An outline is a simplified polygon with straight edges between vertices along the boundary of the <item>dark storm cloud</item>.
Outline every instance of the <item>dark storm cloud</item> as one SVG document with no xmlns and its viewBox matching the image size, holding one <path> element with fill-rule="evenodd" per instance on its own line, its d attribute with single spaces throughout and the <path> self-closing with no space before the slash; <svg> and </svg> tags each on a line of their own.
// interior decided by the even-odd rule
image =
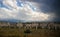
<svg viewBox="0 0 60 37">
<path fill-rule="evenodd" d="M 52 12 L 56 14 L 56 18 L 54 18 L 54 21 L 60 21 L 60 0 L 30 0 L 28 1 L 33 2 L 42 3 L 44 5 L 40 6 L 41 11 L 45 12 L 46 13 L 52 13 Z"/>
<path fill-rule="evenodd" d="M 28 21 L 28 20 L 37 20 L 38 21 L 40 20 L 40 21 L 42 20 L 42 21 L 44 20 L 44 21 L 51 21 L 52 20 L 53 21 L 54 20 L 54 21 L 60 21 L 60 0 L 14 0 L 14 1 L 13 0 L 0 0 L 0 18 L 7 19 L 7 18 L 10 19 L 11 18 L 11 19 L 26 20 Z M 28 16 L 28 17 L 25 17 L 25 16 Z M 42 12 L 43 14 L 41 14 Z M 43 19 L 42 17 L 44 17 Z M 21 7 L 21 6 L 23 6 Z M 29 10 L 31 10 L 29 11 Z M 45 15 L 45 14 L 47 14 Z M 34 16 L 32 17 L 32 16 Z M 6 17 L 8 17 L 6 18 Z M 29 18 L 29 17 L 31 17 Z M 26 9 L 25 8 L 26 8 Z M 40 12 L 40 13 L 39 13 Z M 5 14 L 4 13 L 5 13 Z M 8 16 L 7 16 L 8 15 Z M 6 16 L 6 17 L 5 16 Z M 36 17 L 35 17 L 36 16 Z M 4 17 L 4 18 L 3 17 Z M 41 19 L 40 19 L 41 18 Z"/>
</svg>

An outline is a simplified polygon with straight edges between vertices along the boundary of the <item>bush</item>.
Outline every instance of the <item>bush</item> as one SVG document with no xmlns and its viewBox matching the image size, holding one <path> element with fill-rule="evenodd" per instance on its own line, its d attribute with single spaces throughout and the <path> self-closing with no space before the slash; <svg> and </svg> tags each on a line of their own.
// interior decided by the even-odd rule
<svg viewBox="0 0 60 37">
<path fill-rule="evenodd" d="M 25 33 L 30 33 L 32 32 L 28 29 L 23 32 Z"/>
</svg>

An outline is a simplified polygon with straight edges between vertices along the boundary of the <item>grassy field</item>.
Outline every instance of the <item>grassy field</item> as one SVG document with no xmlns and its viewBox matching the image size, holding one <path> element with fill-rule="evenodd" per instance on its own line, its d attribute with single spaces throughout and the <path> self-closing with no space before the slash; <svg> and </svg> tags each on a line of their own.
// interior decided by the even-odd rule
<svg viewBox="0 0 60 37">
<path fill-rule="evenodd" d="M 27 29 L 21 28 L 15 28 L 3 27 L 5 28 L 0 28 L 0 37 L 60 37 L 60 30 L 55 30 L 57 31 L 53 30 L 45 29 L 41 29 L 35 30 L 35 28 L 29 30 L 32 32 L 28 34 L 23 32 Z"/>
</svg>

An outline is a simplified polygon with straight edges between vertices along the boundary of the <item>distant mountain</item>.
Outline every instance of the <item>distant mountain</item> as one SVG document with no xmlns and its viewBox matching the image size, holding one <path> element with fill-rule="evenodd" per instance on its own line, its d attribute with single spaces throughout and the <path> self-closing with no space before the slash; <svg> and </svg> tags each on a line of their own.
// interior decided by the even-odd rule
<svg viewBox="0 0 60 37">
<path fill-rule="evenodd" d="M 0 21 L 5 22 L 23 22 L 25 20 L 21 20 L 11 19 L 6 19 L 4 20 L 0 20 Z"/>
</svg>

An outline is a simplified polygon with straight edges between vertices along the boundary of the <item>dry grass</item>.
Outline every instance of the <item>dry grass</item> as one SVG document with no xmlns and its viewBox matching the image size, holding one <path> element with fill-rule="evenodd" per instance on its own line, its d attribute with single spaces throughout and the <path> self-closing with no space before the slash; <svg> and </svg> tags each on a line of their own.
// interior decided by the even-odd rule
<svg viewBox="0 0 60 37">
<path fill-rule="evenodd" d="M 23 33 L 25 32 L 23 31 L 27 29 L 21 28 L 22 29 L 16 28 L 12 28 L 6 27 L 8 28 L 0 28 L 0 37 L 60 37 L 60 30 L 55 31 L 55 30 L 42 29 L 34 30 L 36 29 L 30 29 L 31 31 L 31 33 L 27 34 Z"/>
</svg>

